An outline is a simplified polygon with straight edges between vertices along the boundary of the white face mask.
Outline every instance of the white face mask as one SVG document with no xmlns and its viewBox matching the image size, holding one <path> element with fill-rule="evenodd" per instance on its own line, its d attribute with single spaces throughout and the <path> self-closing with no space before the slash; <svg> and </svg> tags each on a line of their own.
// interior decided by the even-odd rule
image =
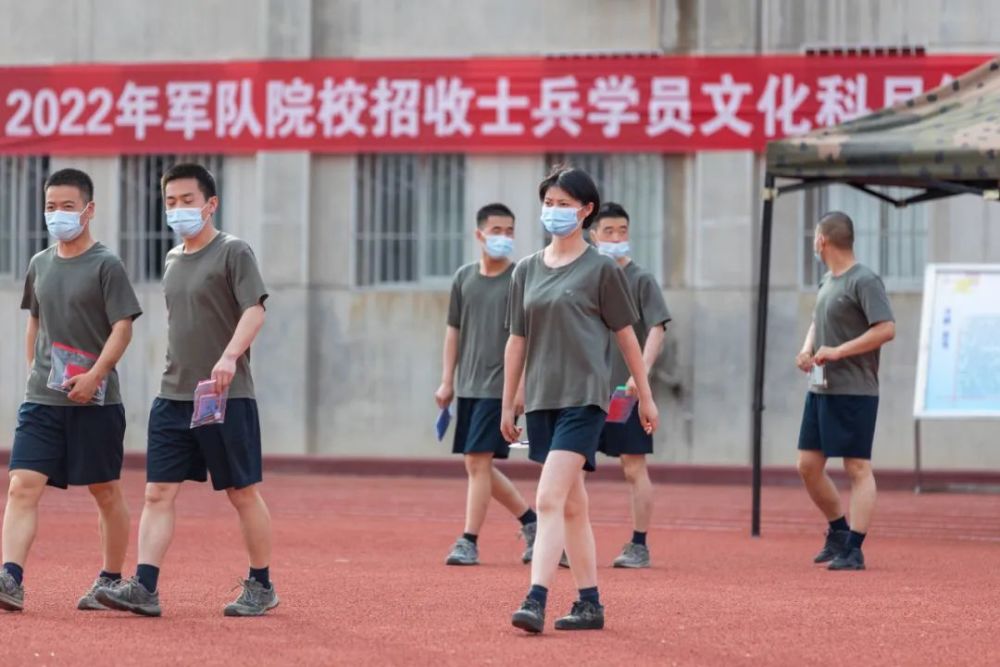
<svg viewBox="0 0 1000 667">
<path fill-rule="evenodd" d="M 166 211 L 166 221 L 169 227 L 183 238 L 190 238 L 195 236 L 200 233 L 206 223 L 202 215 L 202 209 L 198 208 L 174 208 Z"/>
<path fill-rule="evenodd" d="M 68 242 L 77 238 L 83 232 L 83 227 L 80 221 L 81 216 L 81 212 L 67 211 L 58 210 L 45 213 L 45 220 L 48 231 L 51 236 L 61 242 Z"/>
<path fill-rule="evenodd" d="M 628 241 L 616 243 L 608 242 L 598 242 L 598 250 L 603 254 L 616 259 L 622 258 L 630 256 L 630 246 Z"/>
<path fill-rule="evenodd" d="M 556 236 L 563 237 L 568 236 L 578 227 L 579 223 L 577 216 L 579 209 L 569 207 L 543 206 L 540 219 L 543 225 L 548 232 Z"/>
<path fill-rule="evenodd" d="M 485 235 L 483 246 L 486 253 L 493 259 L 501 259 L 509 257 L 513 253 L 514 247 L 514 243 L 513 239 L 504 235 Z"/>
</svg>

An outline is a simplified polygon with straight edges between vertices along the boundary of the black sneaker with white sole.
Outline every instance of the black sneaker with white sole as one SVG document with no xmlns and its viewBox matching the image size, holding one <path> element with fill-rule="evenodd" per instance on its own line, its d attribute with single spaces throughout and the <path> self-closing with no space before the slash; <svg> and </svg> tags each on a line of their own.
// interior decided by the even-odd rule
<svg viewBox="0 0 1000 667">
<path fill-rule="evenodd" d="M 537 634 L 542 632 L 544 628 L 545 612 L 544 606 L 538 601 L 528 596 L 524 601 L 519 610 L 514 613 L 512 617 L 512 626 L 531 633 Z"/>
<path fill-rule="evenodd" d="M 588 600 L 574 602 L 571 611 L 568 615 L 556 620 L 555 625 L 555 630 L 598 630 L 604 628 L 604 606 Z"/>
</svg>

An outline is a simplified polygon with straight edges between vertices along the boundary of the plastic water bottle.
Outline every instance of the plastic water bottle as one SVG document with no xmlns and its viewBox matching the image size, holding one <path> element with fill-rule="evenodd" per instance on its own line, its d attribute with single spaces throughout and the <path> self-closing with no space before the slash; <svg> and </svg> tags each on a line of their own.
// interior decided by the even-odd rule
<svg viewBox="0 0 1000 667">
<path fill-rule="evenodd" d="M 607 418 L 607 422 L 612 423 L 624 423 L 628 421 L 637 402 L 637 398 L 633 395 L 629 394 L 626 386 L 623 385 L 616 388 L 612 395 Z"/>
</svg>

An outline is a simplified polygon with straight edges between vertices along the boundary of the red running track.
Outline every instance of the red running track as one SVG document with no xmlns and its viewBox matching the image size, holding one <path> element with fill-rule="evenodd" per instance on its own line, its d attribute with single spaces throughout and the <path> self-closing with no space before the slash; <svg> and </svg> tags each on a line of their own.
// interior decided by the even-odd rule
<svg viewBox="0 0 1000 667">
<path fill-rule="evenodd" d="M 191 483 L 181 494 L 177 535 L 160 579 L 164 618 L 148 619 L 110 612 L 77 612 L 73 605 L 98 570 L 95 516 L 85 490 L 49 491 L 43 502 L 42 526 L 26 571 L 27 609 L 23 614 L 0 614 L 0 665 L 77 665 L 97 662 L 118 665 L 633 665 L 997 665 L 1000 659 L 995 633 L 1000 624 L 1000 496 L 883 494 L 867 549 L 868 572 L 834 574 L 810 564 L 824 528 L 801 489 L 765 488 L 763 539 L 747 537 L 749 489 L 732 487 L 658 486 L 658 513 L 650 538 L 655 568 L 645 571 L 600 570 L 600 583 L 609 625 L 603 632 L 527 636 L 509 626 L 509 617 L 529 586 L 529 567 L 520 565 L 516 522 L 495 505 L 481 537 L 481 567 L 449 569 L 442 560 L 461 528 L 465 484 L 458 480 L 271 475 L 263 487 L 274 516 L 276 544 L 272 573 L 284 602 L 272 616 L 260 619 L 226 619 L 220 614 L 245 566 L 235 516 L 223 496 Z M 600 562 L 608 564 L 629 535 L 625 487 L 604 481 L 590 485 Z M 550 597 L 550 618 L 567 609 L 574 593 L 571 574 L 562 571 Z M 136 520 L 142 495 L 141 476 L 127 471 L 127 493 Z M 134 538 L 127 573 L 134 569 Z"/>
</svg>

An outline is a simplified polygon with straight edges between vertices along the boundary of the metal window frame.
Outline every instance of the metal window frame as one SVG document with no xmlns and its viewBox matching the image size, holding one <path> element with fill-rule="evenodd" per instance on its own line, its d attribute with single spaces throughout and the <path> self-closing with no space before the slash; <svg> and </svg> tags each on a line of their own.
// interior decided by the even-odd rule
<svg viewBox="0 0 1000 667">
<path fill-rule="evenodd" d="M 407 153 L 367 153 L 357 155 L 353 269 L 354 288 L 359 289 L 398 290 L 444 286 L 463 260 L 466 155 L 458 153 L 425 154 Z"/>
<path fill-rule="evenodd" d="M 143 154 L 121 156 L 119 171 L 120 194 L 119 253 L 132 280 L 137 283 L 157 282 L 162 278 L 163 260 L 167 252 L 182 241 L 166 226 L 163 202 L 159 184 L 162 174 L 173 165 L 183 162 L 192 162 L 204 165 L 214 175 L 219 193 L 223 192 L 225 157 L 220 154 Z M 214 217 L 215 226 L 221 230 L 224 210 L 220 206 Z"/>
<path fill-rule="evenodd" d="M 665 278 L 666 257 L 669 253 L 666 214 L 668 209 L 666 177 L 667 167 L 664 153 L 585 153 L 553 153 L 546 155 L 546 163 L 548 167 L 563 163 L 578 167 L 589 173 L 598 186 L 602 201 L 616 201 L 623 205 L 630 214 L 632 231 L 639 251 L 636 260 L 638 264 L 651 273 L 662 283 Z M 636 189 L 635 194 L 621 192 L 625 184 L 632 184 Z"/>
<path fill-rule="evenodd" d="M 0 156 L 0 277 L 17 282 L 23 277 L 33 256 L 48 246 L 49 238 L 44 221 L 44 184 L 50 173 L 50 158 L 46 155 L 26 156 Z"/>
<path fill-rule="evenodd" d="M 878 219 L 875 231 L 878 241 L 877 253 L 878 265 L 872 269 L 880 275 L 888 291 L 894 293 L 919 292 L 923 286 L 923 267 L 927 265 L 930 236 L 929 220 L 926 207 L 899 207 L 894 204 L 898 201 L 906 201 L 896 198 L 898 187 L 887 193 L 865 186 L 860 187 L 855 184 L 833 182 L 805 190 L 803 200 L 804 216 L 800 230 L 798 247 L 799 259 L 798 281 L 801 291 L 815 290 L 823 273 L 822 267 L 816 262 L 811 249 L 811 242 L 814 237 L 816 221 L 823 212 L 830 209 L 830 186 L 852 187 L 878 199 Z M 918 265 L 918 258 L 915 254 L 911 257 L 914 273 L 909 276 L 887 274 L 893 249 L 906 236 L 912 237 L 914 253 L 920 242 L 923 246 L 923 263 Z M 893 215 L 900 211 L 919 211 L 919 219 L 909 222 L 897 220 L 897 229 L 893 230 Z M 922 238 L 918 238 L 917 224 Z"/>
</svg>

